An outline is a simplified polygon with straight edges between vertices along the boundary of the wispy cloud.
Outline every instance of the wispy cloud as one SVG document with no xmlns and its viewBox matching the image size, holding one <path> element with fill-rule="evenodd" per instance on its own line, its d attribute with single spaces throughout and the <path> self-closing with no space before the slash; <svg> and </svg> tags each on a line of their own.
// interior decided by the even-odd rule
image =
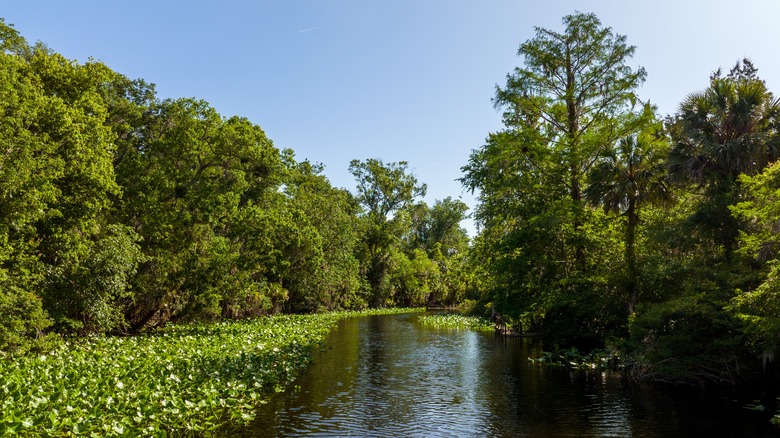
<svg viewBox="0 0 780 438">
<path fill-rule="evenodd" d="M 326 26 L 316 26 L 318 27 L 314 27 L 298 30 L 297 33 L 302 33 L 309 32 L 321 29 L 325 27 Z"/>
</svg>

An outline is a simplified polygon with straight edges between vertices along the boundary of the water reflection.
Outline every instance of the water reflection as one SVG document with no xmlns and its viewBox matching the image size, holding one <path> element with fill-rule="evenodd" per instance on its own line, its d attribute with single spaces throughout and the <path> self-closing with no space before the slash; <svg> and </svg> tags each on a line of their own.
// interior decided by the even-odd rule
<svg viewBox="0 0 780 438">
<path fill-rule="evenodd" d="M 731 403 L 705 400 L 696 393 L 669 393 L 656 388 L 626 384 L 616 373 L 584 372 L 534 365 L 527 360 L 531 347 L 519 339 L 505 339 L 493 335 L 468 331 L 436 330 L 420 327 L 414 314 L 403 315 L 367 317 L 342 321 L 328 342 L 328 348 L 290 390 L 275 397 L 259 411 L 257 419 L 244 434 L 248 436 L 488 436 L 492 437 L 631 436 L 763 436 L 772 430 Z"/>
</svg>

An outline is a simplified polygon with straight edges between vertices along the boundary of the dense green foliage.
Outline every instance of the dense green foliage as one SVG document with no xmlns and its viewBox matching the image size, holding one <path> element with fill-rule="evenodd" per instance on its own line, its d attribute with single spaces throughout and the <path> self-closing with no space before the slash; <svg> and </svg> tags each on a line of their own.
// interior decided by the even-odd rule
<svg viewBox="0 0 780 438">
<path fill-rule="evenodd" d="M 1 365 L 3 418 L 0 424 L 4 432 L 42 433 L 57 435 L 70 432 L 121 435 L 151 434 L 161 430 L 210 430 L 227 422 L 251 419 L 253 406 L 276 385 L 284 385 L 306 362 L 306 355 L 323 339 L 336 315 L 314 318 L 288 317 L 201 326 L 175 326 L 143 336 L 119 338 L 98 337 L 72 340 L 46 355 L 25 358 Z"/>
<path fill-rule="evenodd" d="M 12 27 L 0 21 L 0 215 L 0 351 L 21 353 L 52 349 L 63 334 L 136 334 L 169 322 L 230 320 L 271 314 L 423 304 L 434 301 L 456 301 L 463 293 L 462 266 L 468 238 L 459 224 L 465 215 L 465 204 L 447 199 L 431 208 L 416 199 L 425 189 L 406 169 L 406 163 L 353 162 L 349 169 L 356 175 L 357 194 L 333 187 L 316 164 L 296 160 L 292 150 L 278 150 L 259 127 L 243 117 L 224 117 L 204 101 L 191 98 L 160 100 L 152 83 L 128 78 L 95 61 L 80 64 L 66 59 L 41 44 L 30 46 Z"/>
<path fill-rule="evenodd" d="M 749 195 L 745 201 L 741 202 L 732 208 L 735 216 L 749 224 L 746 230 L 742 231 L 742 251 L 748 256 L 766 264 L 769 272 L 761 278 L 762 282 L 756 287 L 745 290 L 738 289 L 732 299 L 730 308 L 744 324 L 744 329 L 748 336 L 748 340 L 756 351 L 761 352 L 763 361 L 772 360 L 776 352 L 780 352 L 780 266 L 778 259 L 780 246 L 778 220 L 780 216 L 780 203 L 777 198 L 780 193 L 780 162 L 776 162 L 765 169 L 763 173 L 753 176 L 741 175 L 740 181 Z"/>
<path fill-rule="evenodd" d="M 171 325 L 136 337 L 110 337 L 98 336 L 71 339 L 46 355 L 24 357 L 14 361 L 0 361 L 0 435 L 17 432 L 23 435 L 60 436 L 75 434 L 92 434 L 98 436 L 123 436 L 158 435 L 175 431 L 200 435 L 227 426 L 244 424 L 253 418 L 255 408 L 272 394 L 283 389 L 310 362 L 312 352 L 321 346 L 327 334 L 339 319 L 369 312 L 332 312 L 313 315 L 284 315 L 206 324 Z M 415 309 L 399 309 L 399 313 Z"/>
<path fill-rule="evenodd" d="M 682 101 L 679 111 L 660 122 L 653 106 L 640 100 L 636 90 L 645 78 L 645 70 L 628 66 L 636 49 L 591 14 L 578 13 L 563 18 L 564 32 L 538 28 L 535 37 L 521 45 L 518 53 L 525 63 L 507 76 L 506 87 L 497 87 L 494 104 L 504 111 L 504 129 L 489 136 L 484 146 L 473 151 L 461 181 L 480 195 L 476 218 L 482 227 L 469 256 L 480 279 L 469 297 L 477 299 L 476 310 L 500 315 L 520 330 L 542 334 L 549 344 L 570 352 L 571 347 L 620 349 L 628 372 L 635 377 L 680 382 L 766 382 L 776 378 L 775 354 L 779 352 L 777 240 L 778 192 L 776 160 L 780 157 L 779 104 L 748 59 L 742 60 L 727 74 L 716 70 L 705 90 L 692 93 Z"/>
<path fill-rule="evenodd" d="M 561 351 L 620 350 L 627 371 L 635 377 L 680 382 L 745 382 L 780 378 L 775 360 L 780 348 L 780 273 L 778 229 L 780 185 L 780 104 L 746 58 L 726 74 L 717 69 L 706 88 L 683 98 L 677 113 L 663 117 L 637 93 L 647 74 L 643 68 L 629 65 L 636 49 L 592 14 L 577 13 L 563 18 L 563 32 L 541 28 L 517 50 L 523 62 L 497 87 L 493 103 L 502 112 L 504 127 L 471 154 L 460 181 L 479 196 L 475 217 L 481 231 L 471 243 L 460 223 L 467 215 L 466 204 L 448 197 L 429 205 L 420 200 L 426 189 L 404 162 L 352 161 L 348 166 L 356 181 L 355 194 L 332 186 L 318 164 L 297 160 L 292 150 L 278 150 L 260 127 L 242 117 L 221 115 L 206 102 L 192 98 L 159 100 L 151 83 L 126 77 L 99 62 L 71 62 L 40 43 L 30 46 L 10 25 L 0 24 L 0 353 L 20 360 L 2 364 L 9 373 L 60 373 L 49 365 L 66 359 L 78 364 L 125 343 L 185 345 L 195 356 L 160 349 L 158 359 L 226 361 L 233 355 L 186 344 L 191 328 L 152 331 L 171 322 L 229 321 L 275 314 L 406 306 L 465 304 L 484 317 L 498 315 L 522 332 L 533 332 Z M 86 401 L 109 411 L 108 392 L 130 385 L 123 374 L 134 369 L 138 356 L 94 381 L 96 394 Z M 31 406 L 28 416 L 9 414 L 5 425 L 56 427 L 41 399 L 15 393 Z M 177 389 L 185 397 L 172 406 L 235 395 L 193 394 Z M 81 376 L 80 371 L 52 382 L 24 385 L 67 385 Z M 214 387 L 207 375 L 192 375 L 199 391 Z M 82 342 L 78 336 L 144 334 L 153 334 L 118 339 L 99 337 Z M 160 371 L 157 386 L 185 375 Z M 165 417 L 171 428 L 187 427 L 189 419 Z M 215 424 L 225 421 L 225 410 L 211 417 Z M 111 420 L 118 429 L 138 425 Z"/>
<path fill-rule="evenodd" d="M 364 162 L 353 160 L 349 167 L 357 182 L 357 200 L 363 208 L 359 218 L 359 227 L 361 234 L 358 256 L 361 263 L 361 272 L 366 280 L 369 288 L 371 307 L 381 307 L 395 304 L 405 306 L 420 306 L 428 304 L 453 304 L 462 299 L 465 289 L 465 254 L 468 247 L 468 238 L 460 223 L 465 217 L 467 208 L 464 202 L 448 199 L 437 201 L 431 209 L 423 202 L 414 203 L 415 198 L 425 194 L 426 186 L 418 183 L 417 179 L 406 171 L 408 162 L 384 163 L 380 160 L 370 159 Z"/>
<path fill-rule="evenodd" d="M 626 44 L 626 38 L 600 26 L 599 20 L 592 14 L 579 14 L 563 18 L 566 29 L 563 34 L 539 28 L 534 38 L 521 45 L 518 54 L 524 57 L 525 65 L 507 76 L 506 86 L 497 88 L 494 104 L 504 110 L 505 130 L 489 136 L 486 145 L 474 152 L 464 170 L 463 183 L 472 190 L 479 190 L 480 205 L 476 214 L 484 229 L 475 248 L 493 279 L 488 287 L 495 310 L 519 321 L 525 330 L 546 329 L 550 336 L 594 342 L 618 328 L 632 304 L 619 297 L 618 277 L 625 276 L 613 263 L 604 265 L 603 260 L 619 260 L 623 258 L 613 243 L 619 233 L 619 226 L 586 205 L 584 197 L 590 175 L 605 156 L 609 156 L 612 144 L 652 123 L 652 108 L 639 103 L 634 91 L 646 76 L 643 69 L 634 70 L 626 64 L 636 49 Z M 609 297 L 606 301 L 600 298 L 605 292 Z"/>
</svg>

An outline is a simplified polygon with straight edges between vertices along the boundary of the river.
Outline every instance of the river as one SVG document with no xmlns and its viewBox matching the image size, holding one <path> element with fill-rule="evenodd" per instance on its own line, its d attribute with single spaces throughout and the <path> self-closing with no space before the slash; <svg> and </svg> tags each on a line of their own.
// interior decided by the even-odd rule
<svg viewBox="0 0 780 438">
<path fill-rule="evenodd" d="M 325 351 L 318 355 L 314 363 L 287 391 L 278 394 L 258 411 L 257 418 L 243 434 L 248 437 L 331 436 L 410 436 L 441 437 L 464 436 L 491 437 L 570 437 L 769 436 L 776 432 L 764 415 L 741 408 L 743 401 L 701 391 L 627 382 L 619 373 L 570 370 L 531 363 L 528 358 L 533 349 L 529 341 L 464 330 L 444 330 L 425 327 L 417 322 L 417 313 L 345 319 L 330 336 Z"/>
</svg>

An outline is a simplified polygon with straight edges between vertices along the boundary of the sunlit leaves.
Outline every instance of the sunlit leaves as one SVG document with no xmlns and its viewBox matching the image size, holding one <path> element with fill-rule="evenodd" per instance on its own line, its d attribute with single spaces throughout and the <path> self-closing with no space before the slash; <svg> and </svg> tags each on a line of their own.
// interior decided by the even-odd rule
<svg viewBox="0 0 780 438">
<path fill-rule="evenodd" d="M 105 337 L 73 338 L 48 355 L 30 355 L 0 362 L 0 434 L 22 432 L 32 435 L 64 435 L 83 433 L 101 436 L 163 436 L 167 433 L 180 434 L 190 431 L 197 436 L 229 425 L 236 426 L 252 420 L 256 406 L 265 402 L 272 393 L 282 390 L 307 366 L 314 351 L 319 348 L 338 319 L 368 314 L 370 312 L 341 312 L 315 315 L 289 315 L 210 324 L 173 325 L 134 337 Z M 381 313 L 405 313 L 422 309 L 390 309 Z"/>
<path fill-rule="evenodd" d="M 778 261 L 780 254 L 780 224 L 777 219 L 780 215 L 780 162 L 769 166 L 761 173 L 752 177 L 743 175 L 739 179 L 746 194 L 745 200 L 732 207 L 731 212 L 748 223 L 748 231 L 741 233 L 742 246 L 740 252 L 760 262 L 768 261 L 769 272 L 761 284 L 754 290 L 739 291 L 732 301 L 731 310 L 745 323 L 747 332 L 763 353 L 773 355 L 780 350 L 780 265 Z"/>
<path fill-rule="evenodd" d="M 90 281 L 101 282 L 100 273 L 91 271 L 88 260 L 95 262 L 115 251 L 101 251 L 99 241 L 120 230 L 106 225 L 106 218 L 112 198 L 121 191 L 115 181 L 112 163 L 114 133 L 105 125 L 108 111 L 100 95 L 102 87 L 114 74 L 100 62 L 74 63 L 40 45 L 0 54 L 0 116 L 0 142 L 5 145 L 0 157 L 0 253 L 0 296 L 0 306 L 11 318 L 0 323 L 8 336 L 0 338 L 0 349 L 19 349 L 21 335 L 29 338 L 41 336 L 40 330 L 48 325 L 40 306 L 44 307 L 61 326 L 110 329 L 121 324 L 115 304 L 115 290 L 105 290 L 102 296 L 92 296 Z M 90 308 L 79 306 L 84 295 L 91 295 Z M 128 269 L 108 274 L 115 279 L 132 271 L 132 266 Z M 133 252 L 134 241 L 129 239 L 126 246 L 115 250 Z M 22 321 L 14 320 L 23 313 Z M 2 24 L 5 35 L 9 29 Z M 127 290 L 120 285 L 122 295 Z"/>
<path fill-rule="evenodd" d="M 142 237 L 141 246 L 146 260 L 132 283 L 139 297 L 128 309 L 132 329 L 138 330 L 148 323 L 154 314 L 166 315 L 153 322 L 158 324 L 170 317 L 214 319 L 223 314 L 230 317 L 258 314 L 270 308 L 263 293 L 269 279 L 264 277 L 267 267 L 248 257 L 245 239 L 256 235 L 259 241 L 268 237 L 257 223 L 245 223 L 254 211 L 264 211 L 271 207 L 271 215 L 278 214 L 269 198 L 274 198 L 283 173 L 280 155 L 259 127 L 242 118 L 224 118 L 206 102 L 193 99 L 140 102 L 148 116 L 128 119 L 137 125 L 117 157 L 117 180 L 124 188 L 124 197 L 114 213 L 117 218 L 132 225 Z"/>
<path fill-rule="evenodd" d="M 468 316 L 457 314 L 435 314 L 431 315 L 422 315 L 418 316 L 418 321 L 424 325 L 437 328 L 456 329 L 468 329 L 478 331 L 494 331 L 496 327 L 488 320 L 480 317 L 472 316 Z"/>
<path fill-rule="evenodd" d="M 628 65 L 635 51 L 624 36 L 616 34 L 593 14 L 579 12 L 563 18 L 563 32 L 536 27 L 534 37 L 521 44 L 518 51 L 523 63 L 507 75 L 505 86 L 496 87 L 494 105 L 503 112 L 505 129 L 489 135 L 485 144 L 472 153 L 461 180 L 467 188 L 480 194 L 476 217 L 482 228 L 472 255 L 484 265 L 483 300 L 492 303 L 493 309 L 527 329 L 538 330 L 573 341 L 577 338 L 596 338 L 616 328 L 611 286 L 605 287 L 613 262 L 608 254 L 622 242 L 615 240 L 610 226 L 604 227 L 603 217 L 585 205 L 584 192 L 590 172 L 599 161 L 599 157 L 621 137 L 634 134 L 652 114 L 651 107 L 640 105 L 635 92 L 646 76 L 644 69 Z"/>
<path fill-rule="evenodd" d="M 737 180 L 740 174 L 754 175 L 780 156 L 780 137 L 777 132 L 780 121 L 780 103 L 756 75 L 756 69 L 747 58 L 736 64 L 728 75 L 722 76 L 719 71 L 711 77 L 709 87 L 703 91 L 692 93 L 681 103 L 679 111 L 667 122 L 674 143 L 669 156 L 669 174 L 679 181 L 697 185 L 704 191 L 699 208 L 691 218 L 706 237 L 723 247 L 723 258 L 727 260 L 731 257 L 742 225 L 730 213 L 729 208 L 738 201 L 740 190 Z"/>
<path fill-rule="evenodd" d="M 426 184 L 418 184 L 417 178 L 407 170 L 408 162 L 385 163 L 377 159 L 369 159 L 365 161 L 354 160 L 350 163 L 349 170 L 356 179 L 357 189 L 356 199 L 364 209 L 361 228 L 362 249 L 360 253 L 362 269 L 371 289 L 371 306 L 376 307 L 385 306 L 392 303 L 388 274 L 391 270 L 390 259 L 394 248 L 398 247 L 401 237 L 410 227 L 408 209 L 417 197 L 424 196 L 427 189 Z"/>
<path fill-rule="evenodd" d="M 315 316 L 288 316 L 209 325 L 173 326 L 138 337 L 73 339 L 47 356 L 30 356 L 0 363 L 0 431 L 21 430 L 41 434 L 95 433 L 112 436 L 157 434 L 163 431 L 204 431 L 228 423 L 239 423 L 251 420 L 254 407 L 268 396 L 269 392 L 290 382 L 308 362 L 312 351 L 319 346 L 335 321 L 343 315 L 327 314 Z"/>
</svg>

